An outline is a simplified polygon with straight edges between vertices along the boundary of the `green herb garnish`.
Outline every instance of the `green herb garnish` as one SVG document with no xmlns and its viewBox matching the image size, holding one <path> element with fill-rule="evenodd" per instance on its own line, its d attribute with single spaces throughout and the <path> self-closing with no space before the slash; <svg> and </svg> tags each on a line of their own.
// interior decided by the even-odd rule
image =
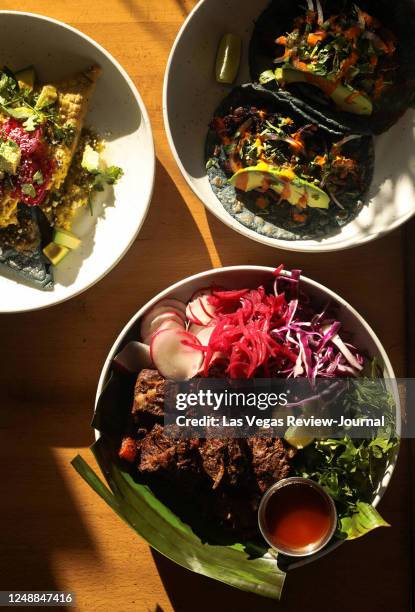
<svg viewBox="0 0 415 612">
<path fill-rule="evenodd" d="M 384 385 L 382 379 L 360 378 L 345 393 L 342 399 L 336 399 L 336 408 L 342 413 L 353 418 L 362 417 L 385 417 L 385 427 L 374 429 L 366 438 L 353 439 L 347 435 L 339 439 L 318 439 L 311 445 L 299 452 L 295 460 L 295 470 L 297 474 L 316 481 L 331 495 L 336 504 L 339 520 L 337 536 L 341 538 L 352 539 L 360 536 L 377 527 L 387 525 L 371 504 L 380 481 L 399 444 L 394 421 L 395 401 Z"/>
<path fill-rule="evenodd" d="M 37 170 L 33 176 L 33 180 L 39 185 L 44 183 L 44 178 L 42 173 L 41 170 Z"/>
<path fill-rule="evenodd" d="M 24 195 L 31 197 L 36 197 L 36 191 L 33 185 L 34 184 L 27 183 L 25 183 L 21 185 L 21 190 Z"/>
</svg>

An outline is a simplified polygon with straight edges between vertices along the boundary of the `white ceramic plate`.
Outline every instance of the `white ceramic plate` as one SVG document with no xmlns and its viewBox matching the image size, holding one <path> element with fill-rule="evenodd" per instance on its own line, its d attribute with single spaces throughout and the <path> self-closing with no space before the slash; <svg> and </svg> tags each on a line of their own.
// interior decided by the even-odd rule
<svg viewBox="0 0 415 612">
<path fill-rule="evenodd" d="M 188 17 L 177 37 L 171 52 L 165 75 L 163 105 L 165 126 L 173 154 L 186 180 L 195 193 L 212 213 L 227 225 L 245 236 L 265 244 L 283 249 L 304 252 L 325 252 L 348 248 L 368 242 L 394 229 L 409 219 L 415 212 L 415 136 L 414 125 L 415 111 L 411 110 L 387 133 L 376 139 L 376 165 L 369 206 L 365 207 L 356 219 L 342 229 L 341 233 L 321 241 L 311 240 L 286 241 L 262 236 L 242 225 L 227 213 L 212 191 L 206 176 L 204 153 L 204 145 L 208 127 L 215 109 L 232 88 L 216 83 L 214 69 L 217 48 L 222 35 L 229 32 L 239 35 L 243 42 L 243 53 L 240 72 L 236 84 L 250 81 L 248 66 L 248 48 L 255 20 L 269 3 L 269 0 L 201 0 Z"/>
<path fill-rule="evenodd" d="M 131 340 L 138 340 L 140 336 L 140 319 L 160 300 L 166 298 L 174 298 L 187 302 L 197 289 L 211 285 L 221 286 L 231 289 L 250 287 L 255 288 L 259 285 L 268 281 L 272 278 L 273 268 L 260 266 L 235 266 L 206 271 L 187 278 L 174 284 L 157 295 L 141 308 L 130 320 L 118 336 L 109 352 L 101 373 L 96 394 L 96 403 L 101 394 L 110 374 L 112 361 L 116 354 Z M 395 400 L 397 430 L 400 434 L 401 413 L 399 395 L 395 381 L 395 376 L 392 366 L 384 348 L 373 330 L 359 313 L 347 302 L 337 294 L 318 283 L 304 276 L 301 276 L 302 285 L 305 291 L 318 302 L 325 303 L 331 301 L 339 306 L 339 320 L 352 337 L 353 344 L 363 352 L 377 358 L 378 362 L 383 365 L 383 375 Z M 392 461 L 388 466 L 377 490 L 373 505 L 377 506 L 388 487 L 397 459 L 397 453 Z M 290 568 L 298 567 L 323 556 L 338 546 L 342 541 L 334 541 L 323 550 L 310 557 L 295 561 L 291 564 Z M 98 431 L 95 438 L 99 437 Z"/>
<path fill-rule="evenodd" d="M 75 29 L 57 21 L 42 16 L 18 12 L 0 11 L 0 64 L 15 70 L 33 64 L 41 81 L 63 78 L 94 63 L 100 64 L 102 70 L 85 123 L 104 136 L 107 142 L 105 157 L 109 163 L 122 167 L 125 175 L 114 189 L 109 189 L 95 201 L 93 217 L 87 210 L 82 212 L 74 230 L 82 239 L 81 247 L 67 256 L 55 269 L 55 289 L 47 292 L 27 286 L 21 282 L 0 276 L 0 312 L 13 312 L 40 309 L 66 300 L 80 293 L 98 281 L 119 262 L 134 240 L 145 218 L 152 194 L 155 168 L 155 155 L 150 121 L 140 95 L 126 72 L 110 54 L 94 41 Z"/>
</svg>

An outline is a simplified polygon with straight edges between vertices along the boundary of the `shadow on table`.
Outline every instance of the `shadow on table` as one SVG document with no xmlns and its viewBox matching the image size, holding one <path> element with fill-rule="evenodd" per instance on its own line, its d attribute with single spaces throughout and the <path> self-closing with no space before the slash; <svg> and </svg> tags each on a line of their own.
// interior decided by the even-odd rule
<svg viewBox="0 0 415 612">
<path fill-rule="evenodd" d="M 99 555 L 85 525 L 81 509 L 66 483 L 65 476 L 57 465 L 51 447 L 77 439 L 86 443 L 87 439 L 79 429 L 85 405 L 67 404 L 54 408 L 49 405 L 39 405 L 10 400 L 2 407 L 0 430 L 2 441 L 0 447 L 0 458 L 2 467 L 1 523 L 0 538 L 0 590 L 70 590 L 70 584 L 58 584 L 54 566 L 61 553 L 71 551 L 71 556 L 96 565 L 99 561 Z M 73 432 L 71 436 L 61 436 L 59 430 L 69 430 Z"/>
<path fill-rule="evenodd" d="M 162 165 L 158 162 L 156 185 L 151 208 L 139 236 L 123 260 L 104 280 L 77 298 L 47 310 L 2 316 L 2 354 L 7 356 L 0 369 L 0 460 L 2 468 L 0 521 L 0 590 L 40 590 L 70 588 L 70 584 L 57 584 L 55 565 L 63 554 L 83 563 L 97 565 L 100 561 L 99 553 L 84 521 L 83 512 L 67 483 L 79 478 L 70 465 L 61 467 L 54 454 L 54 449 L 79 449 L 89 446 L 94 439 L 90 425 L 98 376 L 106 355 L 120 329 L 140 306 L 159 291 L 180 278 L 210 267 L 210 258 L 197 226 L 174 183 Z M 96 497 L 96 505 L 103 503 Z"/>
</svg>

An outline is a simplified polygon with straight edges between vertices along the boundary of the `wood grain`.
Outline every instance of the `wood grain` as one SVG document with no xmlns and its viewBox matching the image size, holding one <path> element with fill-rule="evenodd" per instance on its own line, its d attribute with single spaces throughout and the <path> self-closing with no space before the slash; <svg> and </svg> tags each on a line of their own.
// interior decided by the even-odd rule
<svg viewBox="0 0 415 612">
<path fill-rule="evenodd" d="M 181 23 L 194 4 L 193 0 L 115 0 L 35 1 L 4 1 L 1 8 L 43 13 L 77 27 L 106 47 L 128 71 L 144 98 L 153 125 L 158 160 L 156 186 L 150 212 L 138 239 L 121 263 L 95 287 L 69 302 L 41 312 L 1 316 L 0 321 L 2 364 L 0 371 L 0 464 L 2 468 L 0 551 L 0 589 L 63 589 L 77 592 L 77 610 L 121 610 L 130 608 L 141 611 L 246 610 L 363 610 L 367 612 L 392 609 L 398 612 L 409 610 L 411 579 L 408 448 L 404 447 L 390 488 L 380 508 L 393 527 L 344 546 L 325 559 L 288 576 L 281 605 L 236 591 L 181 569 L 154 552 L 128 529 L 83 483 L 68 463 L 79 450 L 90 461 L 88 446 L 93 440 L 89 425 L 98 375 L 109 347 L 123 325 L 144 301 L 175 281 L 213 266 L 237 264 L 279 264 L 298 267 L 347 298 L 375 328 L 388 352 L 398 375 L 405 375 L 405 282 L 402 229 L 367 246 L 339 253 L 321 255 L 287 254 L 244 239 L 211 216 L 188 189 L 171 155 L 163 129 L 161 103 L 162 81 L 168 53 Z"/>
</svg>

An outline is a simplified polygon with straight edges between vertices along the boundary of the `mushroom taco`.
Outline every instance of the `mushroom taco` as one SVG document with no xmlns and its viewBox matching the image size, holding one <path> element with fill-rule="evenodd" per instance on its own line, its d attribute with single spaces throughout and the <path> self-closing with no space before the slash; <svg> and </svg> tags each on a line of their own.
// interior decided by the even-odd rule
<svg viewBox="0 0 415 612">
<path fill-rule="evenodd" d="M 248 84 L 234 89 L 216 111 L 208 133 L 206 149 L 208 177 L 213 190 L 228 213 L 241 223 L 260 234 L 279 239 L 322 239 L 337 232 L 357 215 L 363 206 L 364 196 L 372 179 L 374 160 L 373 140 L 371 136 L 356 134 L 312 109 L 303 102 L 284 92 L 272 92 L 258 85 Z"/>
<path fill-rule="evenodd" d="M 53 288 L 52 265 L 57 265 L 73 249 L 78 247 L 81 241 L 71 233 L 72 223 L 79 209 L 90 203 L 92 192 L 103 188 L 104 183 L 113 183 L 123 174 L 118 167 L 106 167 L 101 163 L 100 152 L 104 144 L 90 131 L 83 128 L 84 121 L 100 70 L 98 66 L 93 67 L 54 84 L 37 84 L 34 67 L 29 67 L 15 73 L 6 68 L 0 71 L 0 269 L 5 274 L 17 274 L 19 279 L 42 289 Z"/>
<path fill-rule="evenodd" d="M 250 46 L 250 65 L 252 79 L 272 88 L 280 87 L 308 100 L 313 106 L 333 112 L 357 131 L 383 132 L 393 125 L 413 101 L 415 90 L 415 67 L 413 53 L 413 34 L 415 27 L 415 4 L 407 0 L 392 2 L 385 0 L 362 0 L 356 3 L 351 0 L 274 0 L 256 22 Z"/>
</svg>

